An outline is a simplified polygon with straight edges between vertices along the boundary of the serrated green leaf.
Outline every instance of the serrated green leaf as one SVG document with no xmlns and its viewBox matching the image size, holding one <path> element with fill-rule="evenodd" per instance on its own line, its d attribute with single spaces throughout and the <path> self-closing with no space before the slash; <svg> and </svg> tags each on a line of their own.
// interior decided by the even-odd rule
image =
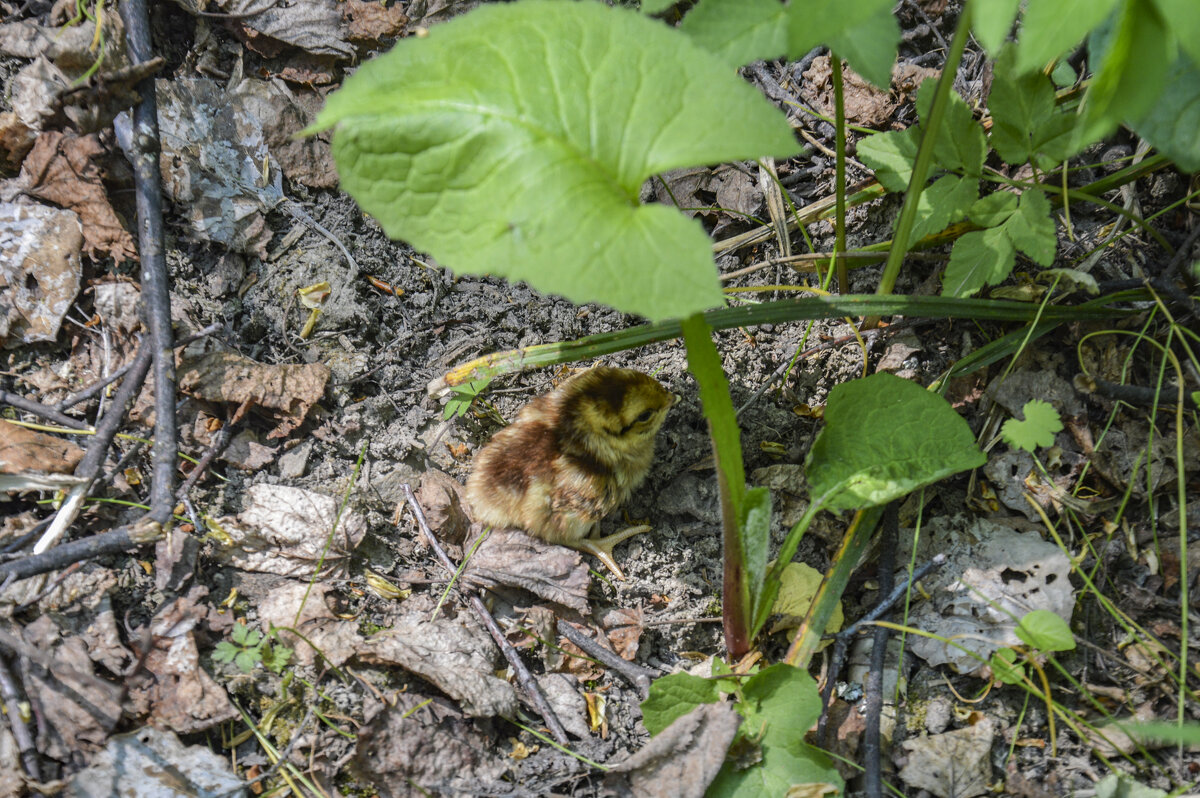
<svg viewBox="0 0 1200 798">
<path fill-rule="evenodd" d="M 951 91 L 934 152 L 934 161 L 944 169 L 961 172 L 967 176 L 980 177 L 987 150 L 987 142 L 981 126 L 975 121 L 972 111 L 957 92 Z M 936 80 L 925 80 L 918 89 L 916 103 L 919 118 L 924 122 L 928 117 L 936 89 Z"/>
<path fill-rule="evenodd" d="M 250 633 L 248 626 L 243 621 L 238 621 L 232 628 L 230 634 L 231 639 L 236 643 L 241 645 L 245 645 Z"/>
<path fill-rule="evenodd" d="M 254 670 L 259 660 L 258 654 L 257 650 L 240 651 L 235 657 L 234 662 L 236 667 L 244 673 L 248 673 Z"/>
<path fill-rule="evenodd" d="M 875 86 L 887 89 L 891 84 L 892 69 L 896 59 L 897 47 L 901 37 L 901 31 L 889 5 L 881 8 L 853 29 L 834 36 L 828 42 L 831 51 L 844 58 L 857 73 Z"/>
<path fill-rule="evenodd" d="M 240 651 L 240 649 L 228 641 L 220 641 L 215 648 L 212 657 L 215 662 L 220 662 L 225 663 L 232 662 Z"/>
<path fill-rule="evenodd" d="M 1181 56 L 1170 68 L 1165 78 L 1165 86 L 1158 101 L 1142 119 L 1130 123 L 1135 132 L 1172 160 L 1185 172 L 1200 171 L 1200 65 Z M 1200 11 L 1200 3 L 1194 7 Z"/>
<path fill-rule="evenodd" d="M 717 54 L 731 64 L 737 66 L 780 56 L 787 48 L 787 8 L 777 0 L 702 0 L 682 21 L 679 28 L 703 47 Z"/>
<path fill-rule="evenodd" d="M 1162 18 L 1170 21 L 1170 28 L 1180 47 L 1187 55 L 1196 67 L 1200 67 L 1200 5 L 1193 0 L 1153 0 Z"/>
<path fill-rule="evenodd" d="M 788 55 L 794 58 L 800 58 L 813 48 L 822 44 L 828 45 L 833 40 L 852 31 L 870 20 L 882 9 L 891 9 L 894 4 L 888 0 L 792 0 L 788 6 Z"/>
<path fill-rule="evenodd" d="M 943 398 L 909 382 L 884 372 L 837 385 L 830 393 L 824 417 L 826 423 L 808 454 L 806 471 L 812 497 L 823 497 L 830 510 L 858 509 L 883 504 L 955 473 L 982 465 L 986 459 L 976 445 L 969 426 Z"/>
<path fill-rule="evenodd" d="M 1010 648 L 1003 648 L 993 654 L 989 662 L 994 678 L 1005 684 L 1019 684 L 1024 681 L 1025 668 L 1018 652 Z"/>
<path fill-rule="evenodd" d="M 992 57 L 996 56 L 1005 42 L 1012 28 L 1021 0 L 988 0 L 988 2 L 974 2 L 969 5 L 972 15 L 972 30 L 976 38 Z"/>
<path fill-rule="evenodd" d="M 901 192 L 906 190 L 912 173 L 912 166 L 918 150 L 917 132 L 915 128 L 902 131 L 893 131 L 868 136 L 859 142 L 857 150 L 858 157 L 873 171 L 877 180 L 890 192 Z"/>
<path fill-rule="evenodd" d="M 1051 209 L 1049 201 L 1040 190 L 1028 190 L 1021 195 L 1017 210 L 1005 223 L 1003 229 L 1015 248 L 1042 266 L 1049 266 L 1053 263 L 1057 244 L 1055 223 L 1050 215 Z"/>
<path fill-rule="evenodd" d="M 982 227 L 994 227 L 1003 223 L 1016 211 L 1018 204 L 1018 195 L 1005 191 L 997 191 L 989 195 L 981 198 L 969 208 L 967 215 L 971 222 Z"/>
<path fill-rule="evenodd" d="M 1051 610 L 1033 610 L 1022 618 L 1016 630 L 1017 637 L 1031 647 L 1042 652 L 1072 651 L 1076 646 L 1069 626 L 1064 619 Z"/>
<path fill-rule="evenodd" d="M 965 218 L 968 208 L 972 206 L 978 196 L 978 179 L 973 177 L 959 177 L 955 175 L 944 175 L 922 191 L 918 201 L 917 216 L 911 234 L 911 240 L 918 241 L 926 236 L 940 232 L 949 225 Z"/>
<path fill-rule="evenodd" d="M 993 121 L 990 137 L 991 145 L 1005 162 L 1016 165 L 1025 163 L 1034 155 L 1034 144 L 1040 129 L 1055 112 L 1055 91 L 1050 79 L 1041 72 L 1018 73 L 1013 66 L 1015 51 L 1011 47 L 1005 49 L 995 67 L 993 85 L 987 102 Z"/>
<path fill-rule="evenodd" d="M 757 607 L 762 598 L 762 592 L 770 550 L 770 538 L 772 507 L 770 491 L 764 487 L 755 487 L 746 489 L 743 499 L 740 522 L 745 578 L 749 593 L 748 616 L 753 619 Z"/>
<path fill-rule="evenodd" d="M 402 238 L 457 271 L 498 274 L 580 302 L 597 301 L 654 319 L 684 316 L 723 303 L 708 239 L 699 224 L 663 206 L 636 204 L 640 186 L 650 175 L 683 166 L 766 156 L 786 157 L 799 151 L 785 117 L 719 59 L 679 32 L 632 11 L 597 4 L 528 0 L 522 3 L 486 5 L 432 29 L 428 37 L 404 39 L 389 53 L 364 64 L 328 101 L 315 128 L 336 127 L 332 145 L 344 188 L 394 237 Z"/>
<path fill-rule="evenodd" d="M 1053 446 L 1055 434 L 1062 430 L 1063 426 L 1058 413 L 1053 406 L 1044 401 L 1035 399 L 1027 402 L 1022 409 L 1023 421 L 1013 418 L 1007 419 L 1001 429 L 1001 437 L 1010 445 L 1032 453 L 1039 447 Z"/>
<path fill-rule="evenodd" d="M 1029 0 L 1022 22 L 1018 38 L 1018 50 L 1015 68 L 1020 73 L 1038 70 L 1079 43 L 1113 8 L 1118 0 Z"/>
<path fill-rule="evenodd" d="M 943 279 L 943 296 L 966 297 L 975 294 L 985 285 L 996 285 L 1011 273 L 1015 260 L 1015 250 L 1003 227 L 967 233 L 955 242 Z"/>
<path fill-rule="evenodd" d="M 694 676 L 686 673 L 674 673 L 660 678 L 651 683 L 649 695 L 642 703 L 643 722 L 648 732 L 653 736 L 665 729 L 677 719 L 701 704 L 714 703 L 720 699 L 717 681 Z"/>
</svg>

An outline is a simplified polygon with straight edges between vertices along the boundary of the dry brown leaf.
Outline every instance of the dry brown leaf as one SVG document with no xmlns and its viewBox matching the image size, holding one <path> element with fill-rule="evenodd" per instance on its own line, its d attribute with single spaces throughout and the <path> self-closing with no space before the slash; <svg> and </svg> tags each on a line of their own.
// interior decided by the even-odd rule
<svg viewBox="0 0 1200 798">
<path fill-rule="evenodd" d="M 386 6 L 376 0 L 347 0 L 342 6 L 343 23 L 347 26 L 347 36 L 351 42 L 370 45 L 397 38 L 403 35 L 408 19 L 401 4 Z"/>
<path fill-rule="evenodd" d="M 136 258 L 137 251 L 132 236 L 125 230 L 109 202 L 102 181 L 102 170 L 97 163 L 106 152 L 97 135 L 79 136 L 52 131 L 42 133 L 23 163 L 21 177 L 26 183 L 29 194 L 75 211 L 79 216 L 82 225 L 85 251 L 94 259 L 107 255 L 119 262 Z"/>
<path fill-rule="evenodd" d="M 213 352 L 194 358 L 185 358 L 178 366 L 178 382 L 181 392 L 202 400 L 253 406 L 275 412 L 278 424 L 267 438 L 283 437 L 302 423 L 310 407 L 322 397 L 330 372 L 328 367 L 318 363 L 298 365 L 269 365 L 259 363 L 234 352 Z"/>
<path fill-rule="evenodd" d="M 467 582 L 490 589 L 500 585 L 523 588 L 540 597 L 586 614 L 588 610 L 587 595 L 591 582 L 588 569 L 579 552 L 565 547 L 551 544 L 514 529 L 492 530 L 471 556 L 462 575 Z"/>
<path fill-rule="evenodd" d="M 337 618 L 329 608 L 327 595 L 333 590 L 330 586 L 318 583 L 312 585 L 310 591 L 308 583 L 293 580 L 279 579 L 257 603 L 257 611 L 261 626 L 265 629 L 272 625 L 278 628 L 281 642 L 293 649 L 293 661 L 303 665 L 312 665 L 319 659 L 336 667 L 340 666 L 353 656 L 365 641 L 358 633 L 357 622 Z M 283 627 L 297 630 L 304 637 L 299 637 Z"/>
<path fill-rule="evenodd" d="M 233 772 L 228 758 L 218 755 L 206 745 L 184 746 L 172 732 L 146 727 L 130 733 L 112 736 L 104 749 L 91 759 L 89 767 L 73 775 L 68 793 L 73 798 L 109 798 L 113 796 L 222 795 L 246 795 L 245 782 Z"/>
<path fill-rule="evenodd" d="M 78 217 L 72 212 L 35 204 L 0 203 L 0 339 L 8 349 L 21 344 L 55 340 L 62 321 L 78 293 L 81 274 L 80 252 L 83 236 Z"/>
<path fill-rule="evenodd" d="M 277 0 L 219 0 L 218 4 L 223 11 L 233 16 L 241 17 L 237 26 L 248 46 L 269 58 L 279 53 L 278 42 L 298 47 L 311 53 L 334 56 L 343 59 L 354 58 L 355 50 L 345 39 L 340 23 L 341 15 L 334 0 L 298 0 L 285 7 L 278 5 Z"/>
<path fill-rule="evenodd" d="M 927 790 L 940 798 L 973 798 L 987 793 L 991 775 L 991 750 L 994 734 L 992 721 L 986 719 L 971 727 L 905 741 L 902 745 L 908 755 L 908 760 L 899 775 L 904 782 L 915 788 Z"/>
<path fill-rule="evenodd" d="M 324 101 L 316 92 L 297 87 L 293 89 L 278 81 L 265 81 L 247 78 L 227 93 L 228 102 L 243 114 L 260 123 L 267 148 L 289 180 L 317 188 L 335 188 L 338 184 L 338 177 L 329 142 L 329 133 L 297 138 L 295 133 L 313 122 Z"/>
<path fill-rule="evenodd" d="M 10 170 L 14 172 L 18 171 L 21 163 L 36 141 L 37 133 L 30 127 L 13 111 L 0 112 L 0 166 L 6 172 Z"/>
<path fill-rule="evenodd" d="M 360 779 L 375 786 L 384 795 L 396 796 L 485 794 L 507 792 L 510 785 L 501 785 L 500 780 L 509 769 L 503 754 L 498 752 L 495 740 L 482 732 L 470 718 L 466 718 L 443 698 L 403 692 L 396 697 L 396 705 L 384 707 L 358 732 L 356 757 L 354 767 Z"/>
<path fill-rule="evenodd" d="M 638 608 L 613 608 L 604 613 L 601 624 L 614 651 L 625 660 L 634 662 L 639 648 L 640 637 L 644 629 L 644 619 L 642 610 Z"/>
<path fill-rule="evenodd" d="M 730 703 L 701 704 L 649 740 L 644 747 L 625 760 L 611 767 L 606 785 L 621 794 L 644 798 L 701 798 L 724 763 L 726 754 L 742 720 Z"/>
<path fill-rule="evenodd" d="M 892 91 L 886 91 L 876 88 L 851 69 L 843 69 L 845 114 L 847 121 L 866 127 L 881 128 L 889 127 L 894 111 L 906 101 L 924 79 L 938 77 L 939 71 L 915 65 L 896 63 L 892 71 Z M 821 112 L 833 117 L 833 106 L 832 71 L 829 56 L 823 55 L 815 58 L 803 76 L 807 85 L 806 93 Z"/>
<path fill-rule="evenodd" d="M 52 473 L 72 473 L 85 451 L 70 441 L 0 420 L 0 473 L 15 474 L 31 471 L 42 471 Z"/>
<path fill-rule="evenodd" d="M 471 523 L 465 510 L 466 502 L 465 489 L 463 485 L 442 471 L 431 470 L 422 475 L 420 485 L 415 495 L 425 513 L 430 530 L 435 534 L 440 542 L 455 547 L 459 547 L 468 533 Z M 461 553 L 452 553 L 457 558 Z M 424 544 L 423 538 L 419 538 L 419 542 Z"/>
</svg>

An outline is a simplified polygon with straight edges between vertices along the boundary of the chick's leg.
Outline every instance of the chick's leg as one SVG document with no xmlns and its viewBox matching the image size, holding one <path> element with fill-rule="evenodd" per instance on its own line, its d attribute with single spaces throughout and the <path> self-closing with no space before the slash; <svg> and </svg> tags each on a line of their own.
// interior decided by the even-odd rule
<svg viewBox="0 0 1200 798">
<path fill-rule="evenodd" d="M 613 550 L 616 545 L 633 536 L 647 532 L 651 530 L 650 526 L 643 525 L 625 529 L 612 535 L 601 538 L 585 538 L 570 545 L 577 549 L 594 555 L 619 579 L 623 581 L 626 577 L 613 558 Z"/>
</svg>

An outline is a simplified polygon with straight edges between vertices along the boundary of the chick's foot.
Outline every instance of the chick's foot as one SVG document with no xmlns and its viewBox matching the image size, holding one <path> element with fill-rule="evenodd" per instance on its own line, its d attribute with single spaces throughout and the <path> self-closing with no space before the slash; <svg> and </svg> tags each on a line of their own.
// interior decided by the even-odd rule
<svg viewBox="0 0 1200 798">
<path fill-rule="evenodd" d="M 613 550 L 616 545 L 636 535 L 642 534 L 651 530 L 650 526 L 643 525 L 632 527 L 602 538 L 586 538 L 572 545 L 575 549 L 595 555 L 618 579 L 624 581 L 626 578 L 622 571 L 613 558 Z"/>
</svg>

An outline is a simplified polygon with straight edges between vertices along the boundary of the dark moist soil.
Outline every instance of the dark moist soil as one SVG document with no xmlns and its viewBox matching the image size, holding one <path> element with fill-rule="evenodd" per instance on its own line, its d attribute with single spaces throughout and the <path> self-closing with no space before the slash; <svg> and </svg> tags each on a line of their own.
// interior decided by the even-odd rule
<svg viewBox="0 0 1200 798">
<path fill-rule="evenodd" d="M 273 260 L 245 259 L 192 240 L 170 206 L 167 221 L 174 315 L 184 331 L 220 322 L 222 344 L 263 363 L 323 363 L 333 370 L 329 388 L 307 424 L 286 440 L 275 463 L 250 472 L 218 464 L 226 482 L 208 480 L 191 495 L 194 504 L 210 517 L 237 514 L 250 484 L 285 484 L 339 497 L 354 480 L 350 504 L 368 517 L 370 528 L 349 580 L 333 586 L 363 630 L 387 624 L 391 606 L 365 588 L 366 567 L 436 599 L 443 589 L 437 565 L 417 537 L 400 488 L 436 468 L 464 482 L 473 455 L 501 425 L 482 403 L 509 421 L 526 402 L 562 381 L 567 368 L 528 371 L 495 379 L 471 412 L 448 422 L 425 387 L 453 367 L 485 354 L 627 328 L 641 321 L 595 304 L 581 307 L 502 280 L 454 275 L 402 244 L 393 242 L 343 194 L 287 185 L 287 194 L 354 253 L 357 275 L 328 238 L 282 211 L 270 214 Z M 654 527 L 616 551 L 628 581 L 594 580 L 592 607 L 643 608 L 647 619 L 636 661 L 664 673 L 722 653 L 720 520 L 706 428 L 682 343 L 674 340 L 596 361 L 650 372 L 683 399 L 666 418 L 651 475 L 623 511 L 605 521 L 606 533 L 637 519 Z M 747 473 L 768 482 L 772 467 L 801 464 L 821 423 L 801 410 L 820 406 L 833 386 L 863 374 L 863 353 L 853 338 L 798 360 L 786 379 L 764 393 L 763 386 L 799 350 L 851 334 L 844 320 L 722 331 L 716 336 L 741 424 Z M 502 720 L 474 722 L 509 769 L 502 782 L 481 787 L 481 794 L 547 794 L 600 795 L 599 779 L 587 767 Z M 888 369 L 926 384 L 1005 328 L 961 321 L 924 323 L 873 338 L 868 345 L 868 374 L 889 354 Z M 645 745 L 637 692 L 610 672 L 585 686 L 607 698 L 607 731 L 575 742 L 576 751 L 598 762 L 617 761 Z M 402 670 L 353 665 L 357 680 L 341 682 L 310 666 L 295 666 L 295 674 L 321 685 L 323 711 L 359 722 L 378 691 L 437 692 Z M 1053 795 L 1088 788 L 1108 770 L 1059 725 L 1059 757 L 1034 744 L 1016 747 L 1017 770 Z M 994 748 L 997 780 L 1010 741 L 1047 738 L 1045 706 L 1023 705 L 1016 691 L 994 690 L 984 702 L 969 706 L 1010 729 Z M 922 732 L 931 701 L 969 707 L 947 691 L 942 673 L 909 659 L 903 669 L 909 696 L 899 713 L 897 737 Z M 127 560 L 111 560 L 121 579 L 114 610 L 132 626 L 145 621 L 162 600 L 150 576 Z M 372 793 L 350 764 L 353 744 L 331 733 L 317 733 L 324 778 L 349 795 Z M 1161 269 L 1160 253 L 1131 237 L 1106 253 L 1094 272 L 1102 280 Z M 1025 362 L 1072 380 L 1077 370 L 1073 349 L 1084 328 L 1061 328 L 1039 342 Z M 832 194 L 832 159 L 816 153 L 781 165 L 781 176 L 807 173 L 792 184 L 797 204 Z M 850 246 L 888 239 L 898 200 L 890 197 L 850 211 Z M 905 3 L 899 16 L 906 29 L 902 59 L 937 67 L 941 59 L 938 33 Z M 1187 181 L 1169 172 L 1141 180 L 1132 190 L 1145 218 L 1184 194 Z M 213 564 L 207 543 L 196 576 L 216 604 L 234 588 L 253 596 L 253 578 Z M 1111 217 L 1085 205 L 1072 209 L 1073 239 L 1060 240 L 1060 260 L 1072 259 L 1091 245 Z M 843 520 L 825 516 L 808 533 L 797 557 L 823 571 L 844 529 Z M 280 679 L 259 669 L 250 677 L 213 667 L 229 691 L 248 704 L 280 692 Z M 932 488 L 926 518 L 980 509 L 968 499 L 966 477 Z M 311 339 L 297 337 L 307 313 L 295 299 L 297 289 L 325 280 L 334 289 Z M 906 266 L 895 293 L 936 294 L 941 261 L 915 258 Z M 870 609 L 877 597 L 869 561 L 852 582 L 845 601 L 848 620 Z M 774 242 L 720 257 L 720 271 L 732 271 L 779 255 Z M 735 280 L 735 286 L 793 284 L 805 276 L 775 266 Z M 1089 608 L 1080 634 L 1109 649 L 1111 617 Z M 1151 579 L 1142 566 L 1122 555 L 1119 535 L 1104 557 L 1134 581 Z M 958 88 L 970 104 L 978 99 L 986 76 L 969 58 Z M 9 374 L 33 358 L 66 358 L 66 351 L 25 349 L 5 355 Z M 873 293 L 880 268 L 866 267 L 852 272 L 852 292 Z M 778 84 L 802 85 L 799 66 L 759 66 Z M 1121 141 L 1085 155 L 1083 160 L 1113 162 L 1130 148 Z M 833 249 L 832 228 L 822 222 L 809 229 L 817 251 Z M 997 374 L 995 370 L 966 379 L 951 391 L 967 397 Z M 1064 658 L 1072 672 L 1090 673 L 1096 661 L 1083 650 Z M 978 434 L 985 425 L 979 402 L 969 401 L 958 407 Z M 952 674 L 951 682 L 963 697 L 978 693 L 982 681 Z M 1093 429 L 1104 423 L 1108 405 L 1093 402 L 1088 409 Z M 780 635 L 763 648 L 768 661 L 781 655 L 786 643 Z M 177 35 L 170 40 L 175 69 L 188 47 Z M 362 276 L 371 275 L 394 286 L 397 296 L 373 288 Z M 956 13 L 936 20 L 941 37 L 950 37 Z M 510 756 L 515 740 L 538 750 L 523 759 Z M 832 147 L 828 125 L 808 120 L 817 136 Z M 239 759 L 261 754 L 253 739 L 239 746 Z M 1134 526 L 1144 521 L 1144 502 L 1126 516 Z M 239 606 L 237 616 L 256 621 L 253 603 Z M 777 545 L 787 530 L 779 517 L 772 537 Z M 233 47 L 228 31 L 215 26 L 211 33 Z M 728 219 L 722 237 L 746 229 Z M 248 426 L 261 436 L 268 426 L 252 418 Z M 1182 224 L 1164 233 L 1177 244 Z M 110 270 L 137 277 L 129 264 Z M 539 658 L 527 651 L 526 660 L 538 671 Z M 851 167 L 850 182 L 869 177 Z M 288 713 L 288 724 L 299 724 L 302 713 Z M 307 764 L 307 747 L 292 758 Z M 247 75 L 257 58 L 247 50 Z"/>
</svg>

